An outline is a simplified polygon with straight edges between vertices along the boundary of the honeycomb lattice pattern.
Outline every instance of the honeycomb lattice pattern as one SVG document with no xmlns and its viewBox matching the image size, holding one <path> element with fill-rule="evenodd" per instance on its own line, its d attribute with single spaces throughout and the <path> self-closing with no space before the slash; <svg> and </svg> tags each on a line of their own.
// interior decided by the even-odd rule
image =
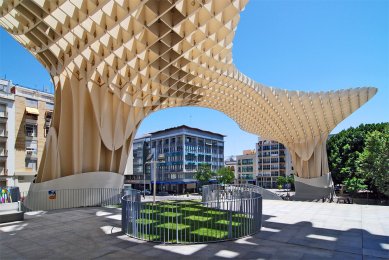
<svg viewBox="0 0 389 260">
<path fill-rule="evenodd" d="M 49 180 L 77 173 L 93 171 L 110 171 L 123 173 L 127 162 L 128 152 L 137 129 L 143 118 L 155 111 L 169 107 L 186 106 L 200 106 L 219 110 L 233 119 L 246 131 L 284 143 L 291 151 L 296 173 L 303 178 L 316 177 L 328 172 L 327 158 L 324 141 L 335 126 L 372 97 L 377 90 L 370 87 L 318 93 L 283 90 L 265 86 L 255 82 L 238 71 L 232 63 L 232 43 L 241 12 L 248 0 L 89 0 L 9 0 L 2 3 L 0 9 L 0 24 L 47 68 L 53 78 L 56 98 L 54 118 L 38 174 L 38 182 Z"/>
</svg>

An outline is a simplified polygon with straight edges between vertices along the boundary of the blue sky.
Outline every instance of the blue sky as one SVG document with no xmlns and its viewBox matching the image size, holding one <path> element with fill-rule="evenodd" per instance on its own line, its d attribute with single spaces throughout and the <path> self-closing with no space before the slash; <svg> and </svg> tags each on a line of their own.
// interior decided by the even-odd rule
<svg viewBox="0 0 389 260">
<path fill-rule="evenodd" d="M 255 80 L 266 85 L 293 90 L 322 91 L 365 86 L 373 86 L 380 89 L 375 97 L 334 129 L 333 134 L 343 129 L 365 123 L 389 122 L 389 1 L 368 0 L 364 1 L 268 1 L 251 0 L 242 13 L 234 41 L 233 54 L 234 62 L 241 71 Z M 254 149 L 257 136 L 243 132 L 235 122 L 222 113 L 210 109 L 186 107 L 168 109 L 154 113 L 144 120 L 138 131 L 139 134 L 171 127 L 183 124 L 221 133 L 226 134 L 225 155 L 239 154 L 244 149 Z M 6 77 L 16 83 L 42 90 L 46 85 L 52 90 L 49 74 L 45 70 L 31 55 L 14 41 L 4 30 L 0 29 L 0 78 Z"/>
</svg>

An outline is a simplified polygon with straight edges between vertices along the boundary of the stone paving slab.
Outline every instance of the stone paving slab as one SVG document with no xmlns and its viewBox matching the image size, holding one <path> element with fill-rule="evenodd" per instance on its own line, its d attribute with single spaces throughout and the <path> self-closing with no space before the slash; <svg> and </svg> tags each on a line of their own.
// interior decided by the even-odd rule
<svg viewBox="0 0 389 260">
<path fill-rule="evenodd" d="M 389 259 L 389 207 L 382 206 L 284 201 L 264 201 L 263 203 L 263 227 L 260 233 L 237 240 L 218 243 L 187 245 L 165 245 L 137 240 L 129 237 L 121 233 L 121 210 L 116 208 L 100 208 L 96 207 L 58 210 L 47 212 L 34 212 L 26 213 L 24 221 L 0 224 L 0 259 L 131 259 L 224 259 L 228 258 L 247 259 Z"/>
</svg>

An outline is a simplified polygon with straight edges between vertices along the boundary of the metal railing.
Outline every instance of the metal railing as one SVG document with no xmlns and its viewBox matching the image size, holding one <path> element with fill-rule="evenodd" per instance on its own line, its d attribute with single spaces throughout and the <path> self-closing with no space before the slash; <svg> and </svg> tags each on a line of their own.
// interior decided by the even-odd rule
<svg viewBox="0 0 389 260">
<path fill-rule="evenodd" d="M 262 197 L 255 189 L 245 190 L 238 186 L 234 185 L 220 186 L 222 185 L 209 185 L 202 188 L 206 190 L 205 197 L 203 194 L 203 202 L 193 201 L 169 201 L 153 203 L 141 203 L 140 198 L 140 191 L 131 189 L 125 190 L 122 200 L 122 230 L 128 235 L 135 238 L 143 240 L 165 243 L 200 243 L 220 241 L 235 239 L 255 233 L 261 230 L 262 208 Z M 226 192 L 220 192 L 227 188 Z"/>
<path fill-rule="evenodd" d="M 120 204 L 121 190 L 120 188 L 85 188 L 83 189 L 68 189 L 44 191 L 29 191 L 23 202 L 23 211 L 49 210 L 93 206 L 102 206 Z"/>
</svg>

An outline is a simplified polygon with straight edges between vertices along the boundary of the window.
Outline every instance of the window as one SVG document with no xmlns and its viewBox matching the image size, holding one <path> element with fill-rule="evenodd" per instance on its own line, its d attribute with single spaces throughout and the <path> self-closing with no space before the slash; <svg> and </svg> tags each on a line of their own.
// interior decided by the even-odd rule
<svg viewBox="0 0 389 260">
<path fill-rule="evenodd" d="M 46 102 L 46 106 L 45 106 L 47 110 L 54 110 L 54 104 L 52 103 Z"/>
<path fill-rule="evenodd" d="M 26 98 L 25 103 L 27 107 L 36 108 L 38 108 L 38 101 L 33 99 L 30 99 Z"/>
<path fill-rule="evenodd" d="M 45 118 L 44 131 L 44 136 L 45 138 L 48 134 L 50 128 L 52 116 L 52 112 L 51 111 L 47 111 L 45 114 Z"/>
<path fill-rule="evenodd" d="M 7 117 L 6 104 L 0 104 L 0 117 Z"/>
<path fill-rule="evenodd" d="M 37 141 L 29 141 L 27 140 L 25 144 L 26 150 L 26 156 L 35 157 L 37 156 L 37 150 L 38 146 L 37 145 Z"/>
<path fill-rule="evenodd" d="M 26 123 L 25 128 L 25 132 L 26 136 L 31 137 L 37 137 L 37 125 L 35 124 Z"/>
<path fill-rule="evenodd" d="M 25 167 L 36 171 L 37 169 L 37 159 L 26 158 L 25 161 Z"/>
</svg>

